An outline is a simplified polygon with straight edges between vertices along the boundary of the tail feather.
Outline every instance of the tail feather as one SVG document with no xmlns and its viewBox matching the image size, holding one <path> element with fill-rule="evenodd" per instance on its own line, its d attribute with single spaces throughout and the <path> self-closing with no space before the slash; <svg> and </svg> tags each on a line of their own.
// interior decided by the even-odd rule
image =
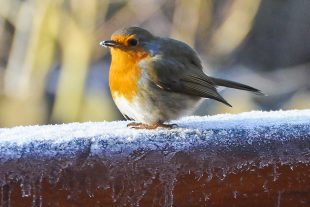
<svg viewBox="0 0 310 207">
<path fill-rule="evenodd" d="M 259 90 L 250 86 L 243 84 L 232 81 L 216 78 L 214 78 L 210 77 L 213 82 L 218 86 L 222 86 L 226 87 L 231 88 L 242 90 L 249 91 L 254 93 L 258 95 L 266 95 Z"/>
</svg>

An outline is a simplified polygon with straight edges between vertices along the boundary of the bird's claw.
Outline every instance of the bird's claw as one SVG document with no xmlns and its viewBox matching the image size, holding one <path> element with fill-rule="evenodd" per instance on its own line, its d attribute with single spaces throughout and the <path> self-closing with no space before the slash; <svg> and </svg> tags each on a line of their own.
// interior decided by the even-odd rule
<svg viewBox="0 0 310 207">
<path fill-rule="evenodd" d="M 128 124 L 127 123 L 127 127 L 129 127 L 135 129 L 153 129 L 162 128 L 171 129 L 179 126 L 176 124 L 168 124 L 158 123 L 151 125 L 146 124 L 142 123 L 133 122 Z"/>
</svg>

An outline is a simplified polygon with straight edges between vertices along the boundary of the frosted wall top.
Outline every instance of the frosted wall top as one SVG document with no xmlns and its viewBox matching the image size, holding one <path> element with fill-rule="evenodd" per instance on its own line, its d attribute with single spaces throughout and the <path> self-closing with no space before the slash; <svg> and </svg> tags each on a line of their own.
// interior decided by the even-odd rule
<svg viewBox="0 0 310 207">
<path fill-rule="evenodd" d="M 233 115 L 228 114 L 200 117 L 188 117 L 174 122 L 179 127 L 169 130 L 165 129 L 149 130 L 138 130 L 127 128 L 127 122 L 75 123 L 59 125 L 35 126 L 30 126 L 0 129 L 0 185 L 5 186 L 11 179 L 20 183 L 22 195 L 27 197 L 36 192 L 32 189 L 38 189 L 37 184 L 46 179 L 52 185 L 58 183 L 62 188 L 74 192 L 84 189 L 90 197 L 96 189 L 111 189 L 113 201 L 121 205 L 129 204 L 137 206 L 148 190 L 149 186 L 158 179 L 162 183 L 163 189 L 159 195 L 163 197 L 161 206 L 173 206 L 173 199 L 178 196 L 172 194 L 178 179 L 184 175 L 193 174 L 197 177 L 207 177 L 207 181 L 218 179 L 223 180 L 227 175 L 236 174 L 249 169 L 261 169 L 274 168 L 272 182 L 276 182 L 279 176 L 276 168 L 283 166 L 293 169 L 301 165 L 310 166 L 310 110 L 292 110 L 290 111 L 262 112 L 257 111 Z M 42 201 L 35 196 L 34 202 L 40 203 Z M 10 188 L 6 187 L 3 191 L 9 194 Z M 292 184 L 305 181 L 291 180 Z M 302 173 L 307 177 L 309 172 Z M 262 184 L 262 188 L 269 188 Z M 73 186 L 86 186 L 82 188 Z"/>
<path fill-rule="evenodd" d="M 122 121 L 117 122 L 85 123 L 76 123 L 57 125 L 35 126 L 30 126 L 0 129 L 0 161 L 3 162 L 9 159 L 17 159 L 24 156 L 52 157 L 56 155 L 71 155 L 80 151 L 89 151 L 89 155 L 104 154 L 127 154 L 137 149 L 154 150 L 161 150 L 167 148 L 171 148 L 175 151 L 182 150 L 189 150 L 192 148 L 203 148 L 207 151 L 211 151 L 218 148 L 229 147 L 243 149 L 244 146 L 251 147 L 253 142 L 261 142 L 259 146 L 253 146 L 253 151 L 260 150 L 255 148 L 263 148 L 263 144 L 274 142 L 285 143 L 297 139 L 309 139 L 310 133 L 310 110 L 292 110 L 290 111 L 264 112 L 255 111 L 236 115 L 226 114 L 213 116 L 197 117 L 187 117 L 172 123 L 178 124 L 177 128 L 170 130 L 165 129 L 149 130 L 137 130 L 125 127 L 128 122 Z M 300 134 L 304 136 L 296 136 Z M 260 149 L 265 151 L 268 149 Z"/>
</svg>

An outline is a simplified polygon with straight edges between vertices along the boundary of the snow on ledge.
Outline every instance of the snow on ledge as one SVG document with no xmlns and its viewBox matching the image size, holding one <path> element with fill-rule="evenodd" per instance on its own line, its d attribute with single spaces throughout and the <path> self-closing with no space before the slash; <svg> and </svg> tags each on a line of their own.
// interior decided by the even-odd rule
<svg viewBox="0 0 310 207">
<path fill-rule="evenodd" d="M 138 130 L 127 128 L 125 121 L 92 123 L 76 123 L 57 125 L 16 127 L 12 128 L 0 129 L 0 187 L 12 180 L 19 181 L 23 198 L 31 195 L 32 189 L 37 189 L 33 185 L 44 178 L 52 185 L 62 181 L 61 186 L 73 192 L 80 192 L 79 187 L 75 188 L 70 185 L 71 182 L 80 182 L 81 186 L 85 185 L 84 181 L 87 177 L 86 191 L 91 196 L 98 187 L 105 189 L 112 188 L 114 202 L 124 202 L 133 194 L 139 196 L 131 202 L 138 203 L 147 190 L 136 190 L 137 185 L 147 187 L 156 176 L 165 186 L 162 195 L 165 199 L 165 206 L 172 206 L 173 200 L 172 193 L 178 178 L 190 172 L 199 177 L 207 175 L 208 181 L 212 179 L 224 179 L 226 175 L 239 173 L 251 169 L 251 173 L 256 169 L 273 168 L 273 181 L 275 182 L 282 175 L 277 173 L 277 169 L 281 166 L 287 166 L 292 170 L 300 165 L 309 166 L 310 162 L 310 110 L 292 110 L 288 111 L 262 112 L 256 111 L 234 115 L 228 114 L 200 117 L 187 117 L 174 122 L 180 127 L 170 130 L 165 129 L 149 130 Z M 120 188 L 125 190 L 118 194 L 120 184 L 125 185 Z"/>
<path fill-rule="evenodd" d="M 149 130 L 137 130 L 126 127 L 128 122 L 124 121 L 111 122 L 85 123 L 75 123 L 56 125 L 34 126 L 23 126 L 11 128 L 0 129 L 0 160 L 9 155 L 11 158 L 33 153 L 42 156 L 52 156 L 59 154 L 73 153 L 86 147 L 90 147 L 90 154 L 105 153 L 119 153 L 130 152 L 139 148 L 150 149 L 161 149 L 169 146 L 176 150 L 188 149 L 192 147 L 205 145 L 207 148 L 211 146 L 218 145 L 226 146 L 231 145 L 235 146 L 238 145 L 250 144 L 254 141 L 262 141 L 262 143 L 275 139 L 276 140 L 294 139 L 298 134 L 303 133 L 309 140 L 310 128 L 310 110 L 292 110 L 288 111 L 278 111 L 268 112 L 254 111 L 234 115 L 230 114 L 223 114 L 212 116 L 197 117 L 199 116 L 186 117 L 173 123 L 179 124 L 177 128 L 170 130 L 165 129 Z"/>
</svg>

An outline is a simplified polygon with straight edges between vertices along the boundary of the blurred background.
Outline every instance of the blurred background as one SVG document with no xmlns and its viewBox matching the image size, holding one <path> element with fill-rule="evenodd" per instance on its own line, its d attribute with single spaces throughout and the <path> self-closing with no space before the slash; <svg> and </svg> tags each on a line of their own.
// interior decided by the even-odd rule
<svg viewBox="0 0 310 207">
<path fill-rule="evenodd" d="M 122 27 L 135 25 L 143 27 L 160 36 L 169 36 L 183 41 L 194 47 L 200 55 L 206 68 L 205 72 L 211 75 L 245 83 L 260 89 L 269 96 L 263 97 L 235 90 L 222 90 L 222 95 L 233 105 L 233 109 L 212 100 L 207 101 L 197 110 L 196 114 L 236 113 L 253 110 L 301 109 L 310 108 L 310 1 L 306 0 L 283 1 L 275 0 L 264 1 L 260 0 L 146 0 L 89 0 L 0 0 L 0 127 L 8 127 L 23 125 L 112 120 L 123 119 L 110 97 L 108 82 L 108 73 L 110 61 L 109 51 L 99 46 L 100 41 L 110 38 L 111 33 Z"/>
</svg>

